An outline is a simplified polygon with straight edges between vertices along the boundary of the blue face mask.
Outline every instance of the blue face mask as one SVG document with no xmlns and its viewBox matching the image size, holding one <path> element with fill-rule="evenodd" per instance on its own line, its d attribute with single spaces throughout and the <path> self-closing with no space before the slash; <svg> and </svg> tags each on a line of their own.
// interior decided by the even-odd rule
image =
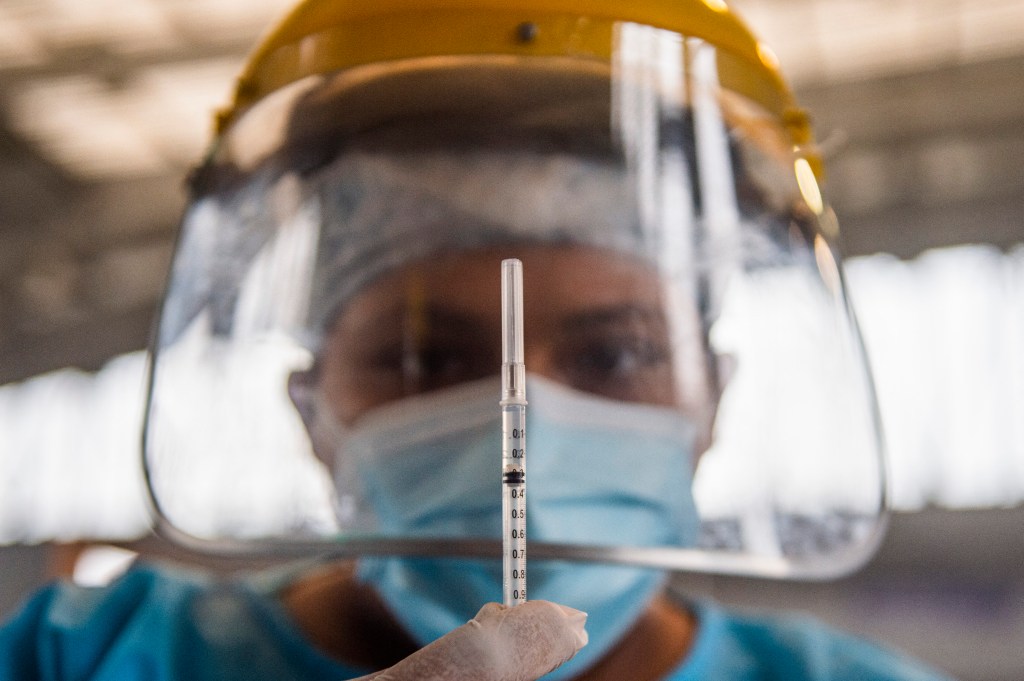
<svg viewBox="0 0 1024 681">
<path fill-rule="evenodd" d="M 528 377 L 527 447 L 528 541 L 618 546 L 689 546 L 696 540 L 698 521 L 691 492 L 694 427 L 677 412 L 663 407 L 613 401 L 577 392 L 537 376 Z M 489 380 L 403 401 L 377 411 L 344 434 L 344 467 L 354 466 L 338 477 L 350 488 L 358 478 L 361 496 L 381 533 L 417 537 L 499 538 L 501 529 L 500 432 L 497 383 Z M 393 558 L 364 558 L 359 565 L 359 578 L 373 585 L 396 617 L 422 645 L 471 619 L 485 602 L 502 600 L 501 561 Z M 587 612 L 589 642 L 575 658 L 545 678 L 569 678 L 593 664 L 628 630 L 663 586 L 664 573 L 652 569 L 555 561 L 531 561 L 528 566 L 528 597 L 556 601 Z"/>
</svg>

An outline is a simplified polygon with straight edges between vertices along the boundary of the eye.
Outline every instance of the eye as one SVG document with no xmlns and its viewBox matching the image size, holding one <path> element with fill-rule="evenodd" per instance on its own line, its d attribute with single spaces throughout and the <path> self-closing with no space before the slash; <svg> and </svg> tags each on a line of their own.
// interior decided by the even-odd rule
<svg viewBox="0 0 1024 681">
<path fill-rule="evenodd" d="M 406 347 L 402 356 L 402 366 L 403 380 L 407 393 L 425 392 L 481 378 L 495 372 L 499 366 L 493 358 L 494 352 L 466 340 L 467 339 L 441 338 L 426 338 L 423 343 Z"/>
<path fill-rule="evenodd" d="M 672 377 L 670 351 L 667 343 L 663 337 L 618 331 L 584 337 L 563 345 L 558 352 L 558 365 L 565 381 L 575 388 L 615 399 L 646 402 L 664 402 L 671 394 Z"/>
<path fill-rule="evenodd" d="M 486 344 L 482 340 L 483 334 L 464 328 L 452 328 L 439 324 L 433 324 L 414 335 L 395 333 L 367 351 L 352 364 L 365 378 L 365 389 L 375 388 L 382 401 L 431 391 L 465 382 L 479 379 L 495 373 L 501 365 L 495 343 Z"/>
<path fill-rule="evenodd" d="M 662 363 L 667 359 L 667 352 L 649 339 L 627 336 L 613 336 L 599 339 L 591 339 L 576 350 L 572 363 L 576 372 L 592 376 L 596 379 L 612 380 L 616 378 L 624 378 Z"/>
</svg>

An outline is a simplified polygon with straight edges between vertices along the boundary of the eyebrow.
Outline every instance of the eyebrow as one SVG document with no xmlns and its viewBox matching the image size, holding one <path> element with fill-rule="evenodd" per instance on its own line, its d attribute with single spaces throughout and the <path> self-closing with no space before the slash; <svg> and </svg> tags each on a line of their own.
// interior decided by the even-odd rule
<svg viewBox="0 0 1024 681">
<path fill-rule="evenodd" d="M 667 326 L 665 316 L 661 308 L 655 308 L 632 303 L 624 303 L 618 305 L 596 308 L 572 314 L 560 320 L 559 327 L 564 330 L 578 331 L 590 328 L 622 325 L 641 321 L 646 326 Z"/>
<path fill-rule="evenodd" d="M 489 325 L 477 315 L 469 314 L 432 303 L 424 305 L 423 314 L 431 328 L 441 328 L 446 330 L 457 329 L 471 329 L 482 330 Z"/>
<path fill-rule="evenodd" d="M 455 329 L 484 329 L 489 325 L 477 315 L 470 314 L 430 301 L 426 301 L 420 306 L 411 305 L 403 301 L 392 303 L 367 316 L 360 325 L 360 329 L 374 329 L 384 325 L 391 326 L 395 320 L 403 320 L 412 315 L 421 316 L 427 323 L 427 328 Z"/>
<path fill-rule="evenodd" d="M 668 325 L 662 308 L 633 303 L 620 303 L 572 312 L 557 319 L 554 329 L 556 333 L 563 334 L 598 333 L 616 327 L 638 325 L 642 328 L 666 329 Z M 423 315 L 425 332 L 434 333 L 440 331 L 448 336 L 477 337 L 486 332 L 490 332 L 493 322 L 489 323 L 479 315 L 452 308 L 435 301 L 425 301 L 419 313 Z M 401 328 L 394 322 L 404 319 L 411 311 L 410 306 L 403 302 L 393 302 L 363 320 L 358 328 L 353 329 L 353 333 L 361 337 L 366 329 L 379 330 L 383 327 L 394 330 Z M 379 342 L 379 334 L 374 342 Z"/>
</svg>

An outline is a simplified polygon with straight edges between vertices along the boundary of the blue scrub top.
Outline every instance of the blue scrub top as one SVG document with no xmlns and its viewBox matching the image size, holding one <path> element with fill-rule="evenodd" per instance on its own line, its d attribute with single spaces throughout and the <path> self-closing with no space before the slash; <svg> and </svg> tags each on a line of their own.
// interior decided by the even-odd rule
<svg viewBox="0 0 1024 681">
<path fill-rule="evenodd" d="M 258 579 L 225 581 L 187 572 L 139 566 L 106 588 L 86 588 L 58 583 L 41 591 L 17 614 L 0 628 L 0 681 L 30 680 L 49 681 L 236 681 L 343 680 L 363 675 L 370 671 L 347 667 L 327 657 L 305 640 L 269 587 Z M 693 606 L 701 626 L 689 656 L 666 681 L 948 681 L 944 677 L 897 653 L 828 628 L 810 618 L 738 616 L 708 602 Z"/>
</svg>

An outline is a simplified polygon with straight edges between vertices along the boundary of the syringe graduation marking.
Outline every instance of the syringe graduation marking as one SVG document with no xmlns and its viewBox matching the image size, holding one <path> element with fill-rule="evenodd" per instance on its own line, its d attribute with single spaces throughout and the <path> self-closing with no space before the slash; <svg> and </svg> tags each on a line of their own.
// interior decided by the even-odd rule
<svg viewBox="0 0 1024 681">
<path fill-rule="evenodd" d="M 503 536 L 503 595 L 505 605 L 511 606 L 526 602 L 526 501 L 525 478 L 526 428 L 525 369 L 523 354 L 522 266 L 520 260 L 510 259 L 502 261 L 502 391 L 500 403 L 502 416 L 502 492 Z"/>
</svg>

